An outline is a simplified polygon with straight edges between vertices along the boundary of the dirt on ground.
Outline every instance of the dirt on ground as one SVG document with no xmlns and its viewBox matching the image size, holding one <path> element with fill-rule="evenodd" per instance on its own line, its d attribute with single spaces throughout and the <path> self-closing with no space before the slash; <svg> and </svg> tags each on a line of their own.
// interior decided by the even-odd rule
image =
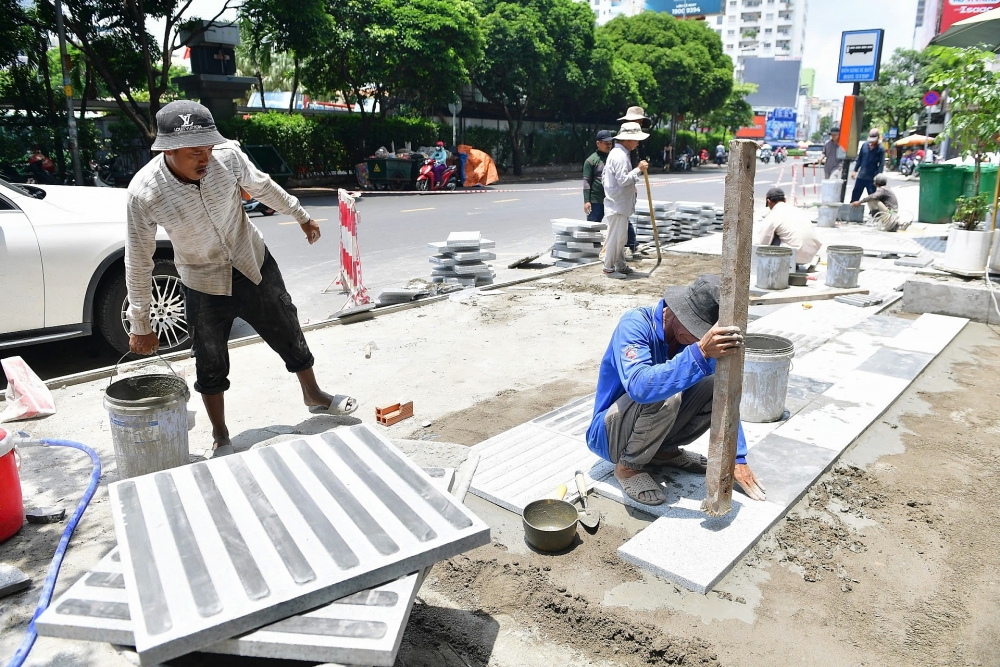
<svg viewBox="0 0 1000 667">
<path fill-rule="evenodd" d="M 603 275 L 601 265 L 592 265 L 564 274 L 565 280 L 557 286 L 564 291 L 603 295 L 619 294 L 624 295 L 644 295 L 653 298 L 661 298 L 665 288 L 669 286 L 690 284 L 698 275 L 706 273 L 720 273 L 721 260 L 719 256 L 678 253 L 663 251 L 662 262 L 648 278 L 639 274 L 646 274 L 656 266 L 655 249 L 650 257 L 637 262 L 629 262 L 629 266 L 637 271 L 630 278 L 623 280 L 610 279 Z"/>
<path fill-rule="evenodd" d="M 612 606 L 606 602 L 616 588 L 649 585 L 649 575 L 619 560 L 615 550 L 630 536 L 623 528 L 603 522 L 596 536 L 583 533 L 572 551 L 558 556 L 512 553 L 498 542 L 436 565 L 421 593 L 438 604 L 416 604 L 397 666 L 446 665 L 483 667 L 489 663 L 497 633 L 497 618 L 510 618 L 530 638 L 562 645 L 585 656 L 589 664 L 647 665 L 716 664 L 742 667 L 784 665 L 999 665 L 1000 539 L 996 531 L 995 480 L 1000 472 L 1000 390 L 1000 337 L 982 325 L 971 324 L 930 368 L 860 440 L 890 452 L 863 466 L 838 462 L 706 598 L 663 582 L 652 585 L 639 606 Z M 586 392 L 544 385 L 536 390 L 499 396 L 454 417 L 467 424 L 481 418 L 474 434 L 444 421 L 441 435 L 469 445 L 474 437 L 494 435 Z M 731 605 L 735 614 L 704 614 L 707 604 Z M 744 593 L 750 580 L 754 595 Z"/>
</svg>

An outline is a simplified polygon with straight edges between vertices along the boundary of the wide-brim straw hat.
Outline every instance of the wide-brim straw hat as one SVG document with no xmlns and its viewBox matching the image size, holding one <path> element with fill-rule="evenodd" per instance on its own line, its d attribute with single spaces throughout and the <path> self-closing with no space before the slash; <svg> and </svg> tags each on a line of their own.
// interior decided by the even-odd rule
<svg viewBox="0 0 1000 667">
<path fill-rule="evenodd" d="M 627 122 L 623 123 L 619 131 L 615 136 L 615 140 L 636 140 L 640 141 L 648 138 L 650 134 L 643 132 L 641 126 L 636 122 Z"/>
<path fill-rule="evenodd" d="M 632 106 L 627 109 L 625 116 L 618 118 L 618 121 L 623 122 L 638 121 L 649 120 L 649 118 L 645 115 L 643 107 L 637 106 Z"/>
</svg>

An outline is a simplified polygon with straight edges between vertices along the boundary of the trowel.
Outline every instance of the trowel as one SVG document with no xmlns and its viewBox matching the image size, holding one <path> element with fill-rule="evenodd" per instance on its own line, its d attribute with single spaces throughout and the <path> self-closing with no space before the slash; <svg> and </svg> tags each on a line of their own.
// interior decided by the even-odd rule
<svg viewBox="0 0 1000 667">
<path fill-rule="evenodd" d="M 576 470 L 575 477 L 576 484 L 583 508 L 579 513 L 579 520 L 582 525 L 589 530 L 593 530 L 598 527 L 601 518 L 600 513 L 590 510 L 588 503 L 587 490 L 583 473 Z"/>
</svg>

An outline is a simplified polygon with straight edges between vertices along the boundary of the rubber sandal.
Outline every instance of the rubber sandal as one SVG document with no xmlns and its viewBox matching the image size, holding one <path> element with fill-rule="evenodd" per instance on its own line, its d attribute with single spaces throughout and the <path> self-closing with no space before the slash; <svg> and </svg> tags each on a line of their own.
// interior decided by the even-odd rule
<svg viewBox="0 0 1000 667">
<path fill-rule="evenodd" d="M 662 489 L 653 479 L 648 473 L 643 472 L 626 479 L 619 479 L 616 475 L 615 478 L 627 496 L 637 502 L 646 505 L 654 506 L 663 504 L 666 499 Z M 652 501 L 642 500 L 639 495 L 645 492 L 653 492 L 659 495 Z"/>
<path fill-rule="evenodd" d="M 707 469 L 707 457 L 691 452 L 681 451 L 676 454 L 669 457 L 662 458 L 654 457 L 651 462 L 652 465 L 669 467 L 697 474 L 704 474 Z"/>
<path fill-rule="evenodd" d="M 337 416 L 342 416 L 349 415 L 356 411 L 359 406 L 355 398 L 344 395 L 335 395 L 329 407 L 325 408 L 321 406 L 313 406 L 309 407 L 309 412 L 313 414 L 327 414 Z"/>
</svg>

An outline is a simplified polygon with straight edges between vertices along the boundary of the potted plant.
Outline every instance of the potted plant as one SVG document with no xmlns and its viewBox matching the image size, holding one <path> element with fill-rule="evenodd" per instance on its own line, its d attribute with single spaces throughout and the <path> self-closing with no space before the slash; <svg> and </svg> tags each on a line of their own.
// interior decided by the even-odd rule
<svg viewBox="0 0 1000 667">
<path fill-rule="evenodd" d="M 943 267 L 962 273 L 984 273 L 991 248 L 995 221 L 988 230 L 980 228 L 994 202 L 990 193 L 980 193 L 981 165 L 990 151 L 995 150 L 994 138 L 1000 131 L 1000 77 L 994 69 L 992 53 L 974 48 L 961 49 L 941 49 L 937 52 L 941 66 L 937 72 L 929 77 L 930 85 L 944 88 L 951 110 L 951 117 L 944 133 L 958 143 L 963 157 L 972 157 L 974 162 L 972 191 L 969 196 L 956 199 L 955 225 L 950 230 Z"/>
<path fill-rule="evenodd" d="M 954 270 L 960 273 L 982 274 L 986 268 L 986 263 L 991 251 L 994 231 L 982 228 L 990 205 L 990 194 L 980 193 L 973 196 L 958 198 L 953 227 L 949 231 L 945 255 L 941 268 Z"/>
</svg>

